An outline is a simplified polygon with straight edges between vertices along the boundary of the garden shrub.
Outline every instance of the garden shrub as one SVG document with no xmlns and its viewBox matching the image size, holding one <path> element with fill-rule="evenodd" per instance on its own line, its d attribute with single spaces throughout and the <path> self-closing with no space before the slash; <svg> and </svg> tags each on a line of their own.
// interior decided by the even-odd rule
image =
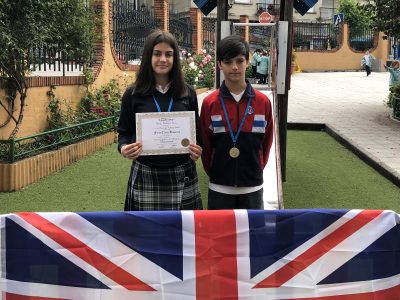
<svg viewBox="0 0 400 300">
<path fill-rule="evenodd" d="M 214 59 L 212 55 L 208 54 L 206 50 L 202 50 L 202 54 L 195 54 L 193 55 L 185 50 L 181 52 L 182 62 L 181 60 L 185 81 L 189 84 L 196 88 L 211 88 L 214 86 L 215 70 L 215 64 Z"/>
</svg>

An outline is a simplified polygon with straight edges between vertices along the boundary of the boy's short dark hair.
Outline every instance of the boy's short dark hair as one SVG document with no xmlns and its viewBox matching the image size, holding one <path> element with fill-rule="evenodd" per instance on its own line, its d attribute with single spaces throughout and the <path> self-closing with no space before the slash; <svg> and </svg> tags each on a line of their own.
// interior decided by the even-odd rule
<svg viewBox="0 0 400 300">
<path fill-rule="evenodd" d="M 220 41 L 217 45 L 217 61 L 229 60 L 239 55 L 243 55 L 246 59 L 247 60 L 249 60 L 249 45 L 243 38 L 243 37 L 235 35 L 231 35 L 231 36 L 226 37 Z"/>
</svg>

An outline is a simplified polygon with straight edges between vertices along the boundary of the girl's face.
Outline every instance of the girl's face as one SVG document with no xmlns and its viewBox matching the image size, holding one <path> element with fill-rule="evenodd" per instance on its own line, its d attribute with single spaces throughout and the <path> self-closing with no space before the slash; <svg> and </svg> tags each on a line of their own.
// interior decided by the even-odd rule
<svg viewBox="0 0 400 300">
<path fill-rule="evenodd" d="M 156 76 L 157 75 L 168 75 L 171 70 L 173 66 L 174 58 L 173 60 L 174 51 L 172 47 L 168 44 L 163 42 L 160 43 L 155 45 L 153 49 L 151 62 L 153 70 Z"/>
</svg>

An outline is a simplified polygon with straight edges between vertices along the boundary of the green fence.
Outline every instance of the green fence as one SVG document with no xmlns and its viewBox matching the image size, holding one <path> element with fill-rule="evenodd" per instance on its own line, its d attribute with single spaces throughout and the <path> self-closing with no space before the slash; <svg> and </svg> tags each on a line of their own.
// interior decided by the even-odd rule
<svg viewBox="0 0 400 300">
<path fill-rule="evenodd" d="M 86 139 L 107 132 L 115 130 L 119 115 L 119 111 L 112 116 L 100 119 L 90 121 L 66 127 L 48 131 L 38 134 L 14 139 L 4 140 L 0 140 L 0 162 L 12 163 L 18 160 L 45 152 L 57 149 L 63 146 L 75 143 L 78 141 Z"/>
</svg>

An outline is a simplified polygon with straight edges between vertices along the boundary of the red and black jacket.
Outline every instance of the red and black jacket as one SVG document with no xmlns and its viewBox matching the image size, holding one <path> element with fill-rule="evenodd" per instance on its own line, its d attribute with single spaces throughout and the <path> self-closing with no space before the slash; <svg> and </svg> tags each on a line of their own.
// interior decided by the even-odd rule
<svg viewBox="0 0 400 300">
<path fill-rule="evenodd" d="M 210 182 L 217 184 L 238 187 L 248 187 L 261 185 L 263 182 L 263 170 L 268 160 L 273 138 L 273 121 L 271 104 L 267 96 L 255 89 L 248 83 L 245 91 L 240 101 L 237 103 L 223 82 L 220 88 L 205 98 L 202 105 L 200 119 L 201 124 L 200 128 L 203 147 L 202 159 L 204 168 L 210 178 Z M 221 102 L 220 96 L 223 98 L 233 133 L 235 136 L 244 114 L 249 98 L 251 98 L 249 110 L 235 145 L 240 151 L 240 155 L 236 158 L 232 158 L 229 154 L 229 150 L 234 146 Z"/>
</svg>

